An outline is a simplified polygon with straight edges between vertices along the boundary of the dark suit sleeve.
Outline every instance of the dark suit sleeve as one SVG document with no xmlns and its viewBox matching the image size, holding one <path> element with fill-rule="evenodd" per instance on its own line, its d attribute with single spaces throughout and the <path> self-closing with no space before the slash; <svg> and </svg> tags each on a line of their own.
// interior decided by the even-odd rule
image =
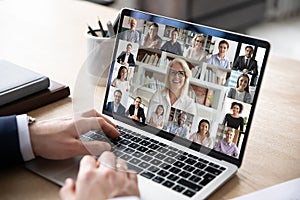
<svg viewBox="0 0 300 200">
<path fill-rule="evenodd" d="M 121 115 L 125 115 L 125 111 L 126 109 L 121 103 L 118 109 L 118 113 Z"/>
<path fill-rule="evenodd" d="M 109 112 L 112 112 L 112 108 L 111 110 L 112 106 L 112 102 L 108 102 L 105 109 Z"/>
<path fill-rule="evenodd" d="M 132 111 L 132 108 L 135 108 L 133 106 L 135 105 L 130 105 L 129 109 L 126 111 L 126 116 L 129 116 L 127 115 L 132 116 L 134 111 Z"/>
<path fill-rule="evenodd" d="M 1 163 L 0 168 L 6 166 L 10 165 L 10 164 L 23 162 L 23 161 L 20 149 L 18 132 L 16 116 L 14 114 L 13 116 L 1 117 L 0 118 L 0 149 Z"/>
<path fill-rule="evenodd" d="M 258 74 L 258 70 L 257 61 L 253 59 L 249 60 L 251 61 L 249 71 L 251 71 L 251 74 L 255 76 Z"/>
<path fill-rule="evenodd" d="M 122 52 L 117 58 L 117 62 L 119 63 L 124 61 L 125 57 L 125 52 Z"/>
<path fill-rule="evenodd" d="M 146 118 L 145 117 L 144 109 L 142 108 L 138 109 L 141 111 L 139 112 L 140 114 L 139 118 L 142 119 L 142 123 L 145 123 Z"/>
<path fill-rule="evenodd" d="M 135 66 L 135 63 L 133 54 L 130 53 L 130 55 L 128 59 L 128 62 L 129 66 Z"/>
<path fill-rule="evenodd" d="M 233 64 L 233 68 L 231 69 L 236 70 L 242 70 L 241 61 L 242 63 L 241 59 L 242 61 L 242 57 L 240 56 L 238 57 L 237 58 L 234 62 Z"/>
</svg>

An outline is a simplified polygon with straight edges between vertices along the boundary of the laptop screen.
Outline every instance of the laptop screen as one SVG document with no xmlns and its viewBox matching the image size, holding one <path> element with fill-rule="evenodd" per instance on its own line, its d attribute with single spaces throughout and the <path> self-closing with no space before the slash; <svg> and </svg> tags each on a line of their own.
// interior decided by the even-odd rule
<svg viewBox="0 0 300 200">
<path fill-rule="evenodd" d="M 176 138 L 177 142 L 196 150 L 202 150 L 217 158 L 226 160 L 240 166 L 243 156 L 265 67 L 270 47 L 269 42 L 247 36 L 196 24 L 129 9 L 123 9 L 120 18 L 116 43 L 105 96 L 103 112 L 129 124 L 170 140 Z"/>
</svg>

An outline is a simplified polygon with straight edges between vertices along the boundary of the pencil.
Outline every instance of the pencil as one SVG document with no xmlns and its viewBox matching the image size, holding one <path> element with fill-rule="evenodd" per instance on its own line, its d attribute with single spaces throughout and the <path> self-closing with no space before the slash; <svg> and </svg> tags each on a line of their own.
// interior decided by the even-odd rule
<svg viewBox="0 0 300 200">
<path fill-rule="evenodd" d="M 92 36 L 96 36 L 97 38 L 97 35 L 93 29 L 87 24 L 89 31 L 89 32 Z"/>
<path fill-rule="evenodd" d="M 105 37 L 105 33 L 101 22 L 99 17 L 97 15 L 98 21 L 98 25 L 99 23 L 100 30 L 102 34 L 102 37 Z"/>
<path fill-rule="evenodd" d="M 108 32 L 110 37 L 113 37 L 115 34 L 111 21 L 109 21 L 107 22 Z"/>
</svg>

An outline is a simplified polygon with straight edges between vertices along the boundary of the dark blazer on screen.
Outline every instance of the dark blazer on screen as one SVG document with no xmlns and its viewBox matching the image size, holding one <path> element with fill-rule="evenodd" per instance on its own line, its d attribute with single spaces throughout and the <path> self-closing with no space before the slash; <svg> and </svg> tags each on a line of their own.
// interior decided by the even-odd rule
<svg viewBox="0 0 300 200">
<path fill-rule="evenodd" d="M 137 117 L 143 122 L 141 123 L 145 123 L 145 121 L 146 117 L 145 119 L 144 109 L 140 107 L 138 109 Z M 135 105 L 133 104 L 131 105 L 130 106 L 128 110 L 127 109 L 126 115 L 130 115 L 130 116 L 134 115 L 135 107 Z"/>
</svg>

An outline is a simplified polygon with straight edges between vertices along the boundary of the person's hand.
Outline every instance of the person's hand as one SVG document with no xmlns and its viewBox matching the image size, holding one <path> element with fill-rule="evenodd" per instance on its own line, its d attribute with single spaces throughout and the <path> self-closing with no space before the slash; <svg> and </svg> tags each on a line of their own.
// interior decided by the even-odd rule
<svg viewBox="0 0 300 200">
<path fill-rule="evenodd" d="M 137 121 L 140 121 L 138 117 L 136 116 L 138 115 L 132 115 L 131 118 Z"/>
<path fill-rule="evenodd" d="M 39 121 L 29 126 L 30 137 L 32 146 L 33 152 L 36 156 L 40 156 L 49 159 L 64 159 L 72 157 L 79 155 L 90 154 L 95 155 L 99 155 L 105 151 L 110 150 L 110 146 L 107 142 L 93 141 L 83 142 L 79 139 L 80 135 L 85 133 L 91 130 L 97 130 L 101 129 L 108 135 L 113 138 L 119 137 L 119 132 L 115 129 L 115 125 L 109 120 L 94 110 L 92 110 L 85 113 L 78 117 L 74 118 L 61 118 L 43 121 Z"/>
<path fill-rule="evenodd" d="M 130 65 L 126 62 L 124 61 L 120 63 L 122 64 L 120 65 L 123 65 L 127 67 Z"/>
<path fill-rule="evenodd" d="M 246 73 L 249 71 L 247 69 L 243 69 L 243 72 Z"/>
<path fill-rule="evenodd" d="M 94 200 L 92 199 L 102 200 L 116 197 L 129 196 L 135 196 L 139 197 L 140 195 L 137 184 L 137 176 L 136 172 L 127 170 L 127 165 L 125 160 L 121 159 L 116 159 L 113 153 L 109 152 L 104 152 L 98 160 L 91 156 L 87 156 L 83 157 L 80 163 L 80 167 L 78 175 L 76 182 L 70 178 L 66 180 L 64 185 L 60 191 L 60 196 L 62 200 L 80 200 L 85 199 Z"/>
</svg>

